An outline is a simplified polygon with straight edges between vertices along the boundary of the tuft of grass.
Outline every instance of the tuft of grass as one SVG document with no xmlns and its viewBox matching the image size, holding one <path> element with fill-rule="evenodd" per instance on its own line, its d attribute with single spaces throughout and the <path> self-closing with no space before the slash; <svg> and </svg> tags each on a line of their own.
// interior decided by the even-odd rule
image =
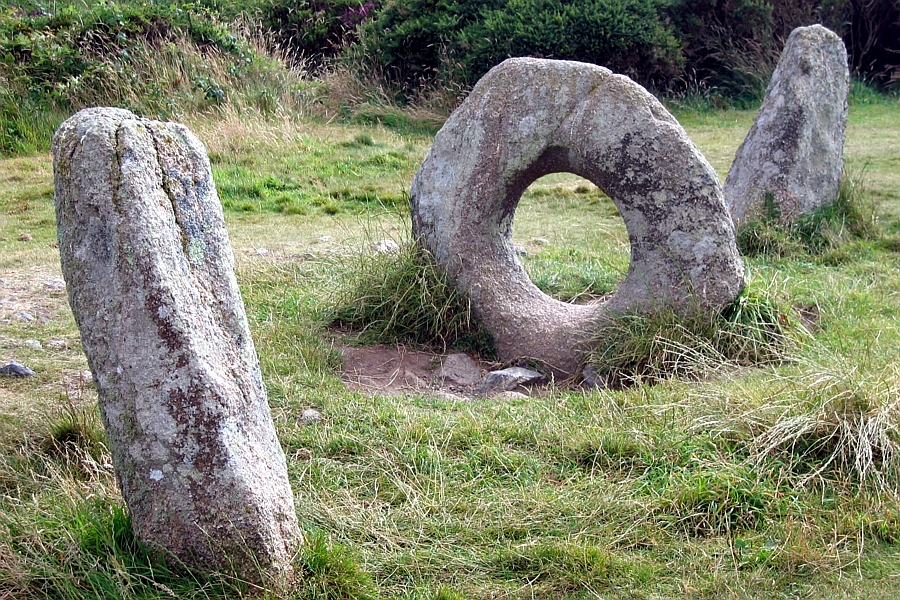
<svg viewBox="0 0 900 600">
<path fill-rule="evenodd" d="M 109 462 L 108 451 L 105 444 L 106 439 L 96 406 L 77 406 L 70 402 L 61 407 L 59 416 L 52 420 L 48 434 L 42 444 L 42 449 L 47 455 L 58 459 L 72 470 L 74 475 L 89 476 L 102 469 L 101 464 Z"/>
<path fill-rule="evenodd" d="M 786 315 L 769 295 L 747 288 L 732 302 L 713 315 L 699 311 L 686 316 L 669 309 L 647 312 L 629 313 L 606 317 L 592 334 L 591 349 L 585 361 L 612 388 L 621 388 L 644 383 L 652 383 L 675 377 L 698 379 L 729 367 L 776 364 L 787 359 L 792 340 L 790 324 Z"/>
<path fill-rule="evenodd" d="M 748 257 L 767 256 L 779 258 L 795 258 L 810 254 L 832 262 L 841 247 L 853 242 L 879 239 L 882 232 L 877 216 L 877 205 L 867 192 L 862 174 L 854 175 L 845 173 L 841 181 L 837 198 L 813 212 L 801 216 L 793 222 L 785 223 L 771 195 L 767 195 L 762 215 L 742 224 L 737 231 L 737 240 L 740 251 Z"/>
<path fill-rule="evenodd" d="M 582 543 L 569 542 L 548 544 L 526 544 L 503 549 L 497 555 L 495 567 L 504 575 L 513 574 L 538 585 L 540 590 L 546 594 L 556 594 L 583 589 L 603 589 L 624 578 L 628 573 L 629 565 L 609 552 L 594 545 Z"/>
<path fill-rule="evenodd" d="M 776 420 L 757 435 L 754 443 L 758 456 L 778 456 L 792 471 L 802 474 L 804 479 L 829 477 L 845 485 L 870 486 L 896 494 L 900 492 L 900 383 L 896 372 L 867 374 L 855 367 L 846 372 L 829 369 L 815 369 L 793 382 L 790 400 L 781 404 L 781 411 Z"/>
<path fill-rule="evenodd" d="M 392 251 L 376 251 L 370 243 L 350 258 L 345 284 L 338 289 L 332 299 L 328 320 L 332 325 L 357 332 L 366 343 L 399 343 L 436 348 L 445 351 L 449 349 L 477 353 L 484 357 L 493 357 L 495 352 L 491 336 L 478 322 L 467 299 L 454 289 L 447 277 L 441 272 L 430 253 L 408 240 L 401 240 Z"/>
<path fill-rule="evenodd" d="M 317 532 L 307 536 L 298 556 L 294 561 L 298 581 L 290 596 L 307 600 L 374 600 L 377 596 L 372 576 L 362 568 L 356 555 L 340 544 L 330 542 L 324 533 Z"/>
</svg>

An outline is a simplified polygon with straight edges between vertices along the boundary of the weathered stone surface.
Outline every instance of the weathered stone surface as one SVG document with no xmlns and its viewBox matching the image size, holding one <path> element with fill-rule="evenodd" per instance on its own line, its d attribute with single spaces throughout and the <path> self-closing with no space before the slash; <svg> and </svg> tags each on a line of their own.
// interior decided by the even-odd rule
<svg viewBox="0 0 900 600">
<path fill-rule="evenodd" d="M 608 387 L 606 377 L 598 372 L 596 368 L 591 364 L 589 364 L 584 367 L 581 374 L 583 386 L 588 388 L 601 389 Z"/>
<path fill-rule="evenodd" d="M 789 37 L 766 93 L 765 99 L 747 136 L 737 152 L 724 186 L 726 203 L 736 224 L 761 213 L 769 193 L 783 222 L 790 222 L 801 214 L 810 212 L 836 199 L 843 168 L 843 153 L 848 105 L 849 75 L 845 45 L 836 34 L 819 25 L 796 28 Z"/>
<path fill-rule="evenodd" d="M 650 309 L 664 304 L 688 311 L 720 306 L 732 300 L 744 286 L 743 270 L 734 239 L 734 231 L 715 172 L 667 110 L 641 86 L 604 68 L 577 62 L 518 58 L 508 60 L 490 71 L 442 127 L 412 184 L 411 200 L 414 235 L 471 300 L 477 316 L 493 335 L 502 361 L 525 357 L 541 360 L 557 375 L 575 375 L 586 335 L 601 314 L 611 311 Z M 552 300 L 535 287 L 517 259 L 511 237 L 513 216 L 522 193 L 536 179 L 552 172 L 571 172 L 590 180 L 612 198 L 626 223 L 631 245 L 631 265 L 616 293 L 604 305 L 573 305 Z"/>
<path fill-rule="evenodd" d="M 463 353 L 457 353 L 446 356 L 443 360 L 437 375 L 437 379 L 441 382 L 453 385 L 462 386 L 471 386 L 477 384 L 482 378 L 482 369 L 475 360 Z"/>
<path fill-rule="evenodd" d="M 16 361 L 9 361 L 0 367 L 0 375 L 15 377 L 30 377 L 35 375 L 34 371 L 25 365 Z"/>
<path fill-rule="evenodd" d="M 298 424 L 303 425 L 307 425 L 321 422 L 323 418 L 321 412 L 313 408 L 307 408 L 302 411 L 298 420 Z"/>
<path fill-rule="evenodd" d="M 479 384 L 473 390 L 474 394 L 478 396 L 486 396 L 502 392 L 511 391 L 520 386 L 546 382 L 546 377 L 540 373 L 520 367 L 509 367 L 509 368 L 488 372 Z"/>
<path fill-rule="evenodd" d="M 183 126 L 140 119 L 124 109 L 85 109 L 62 124 L 53 139 L 55 193 L 61 261 L 69 297 L 97 388 L 118 480 L 138 538 L 198 568 L 234 571 L 251 581 L 280 580 L 290 576 L 290 562 L 300 540 L 284 456 L 276 436 L 257 359 L 234 274 L 234 260 L 206 153 L 201 143 Z"/>
</svg>

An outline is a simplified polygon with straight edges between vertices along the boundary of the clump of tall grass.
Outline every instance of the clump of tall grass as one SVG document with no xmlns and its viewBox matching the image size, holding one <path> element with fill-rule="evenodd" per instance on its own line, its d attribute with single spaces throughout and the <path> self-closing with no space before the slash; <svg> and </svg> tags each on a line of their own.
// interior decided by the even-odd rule
<svg viewBox="0 0 900 600">
<path fill-rule="evenodd" d="M 834 201 L 821 207 L 790 222 L 785 222 L 771 194 L 767 195 L 762 212 L 758 217 L 742 223 L 737 232 L 737 240 L 740 251 L 747 256 L 765 256 L 785 258 L 807 255 L 826 256 L 853 241 L 877 239 L 882 233 L 876 213 L 877 205 L 866 191 L 863 175 L 845 173 L 840 183 L 838 195 Z"/>
<path fill-rule="evenodd" d="M 846 372 L 824 369 L 813 370 L 796 381 L 789 400 L 776 420 L 759 433 L 754 440 L 755 453 L 760 457 L 776 456 L 806 480 L 829 477 L 840 482 L 866 486 L 873 485 L 878 489 L 900 493 L 900 382 L 896 373 L 870 374 L 854 368 Z"/>
<path fill-rule="evenodd" d="M 668 307 L 660 310 L 627 313 L 605 317 L 592 334 L 590 351 L 585 361 L 609 387 L 618 388 L 645 383 L 653 383 L 670 378 L 702 378 L 728 368 L 779 363 L 787 359 L 795 338 L 788 317 L 772 297 L 748 287 L 732 302 L 717 312 L 697 311 L 685 316 Z"/>
<path fill-rule="evenodd" d="M 741 448 L 748 461 L 758 469 L 775 470 L 796 489 L 807 488 L 820 489 L 823 484 L 835 484 L 840 490 L 861 489 L 900 495 L 900 372 L 894 364 L 884 367 L 861 366 L 831 355 L 825 362 L 801 361 L 799 372 L 792 374 L 768 374 L 765 380 L 746 379 L 739 383 L 716 384 L 684 399 L 686 430 L 703 434 Z M 776 384 L 769 382 L 774 375 Z"/>
<path fill-rule="evenodd" d="M 440 270 L 431 254 L 410 240 L 402 240 L 394 245 L 382 246 L 381 251 L 375 250 L 370 243 L 350 258 L 345 281 L 332 298 L 328 319 L 332 325 L 358 332 L 362 339 L 370 343 L 399 343 L 430 347 L 444 351 L 451 349 L 476 353 L 488 358 L 494 354 L 492 337 L 479 323 L 468 300 L 454 288 L 444 273 Z"/>
</svg>

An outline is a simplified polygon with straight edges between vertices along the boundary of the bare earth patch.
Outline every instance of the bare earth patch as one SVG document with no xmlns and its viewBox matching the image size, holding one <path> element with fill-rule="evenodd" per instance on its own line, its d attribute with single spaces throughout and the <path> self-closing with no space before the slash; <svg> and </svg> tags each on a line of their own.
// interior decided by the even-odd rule
<svg viewBox="0 0 900 600">
<path fill-rule="evenodd" d="M 350 390 L 371 395 L 427 395 L 450 400 L 470 400 L 473 396 L 474 383 L 463 383 L 459 369 L 452 357 L 459 359 L 460 355 L 442 354 L 410 349 L 403 346 L 372 345 L 368 346 L 342 346 L 341 351 L 343 366 L 341 378 L 345 386 Z M 491 395 L 501 398 L 517 398 L 539 393 L 540 387 L 532 386 L 521 386 L 514 390 Z M 474 359 L 475 368 L 466 375 L 479 378 L 499 365 Z"/>
<path fill-rule="evenodd" d="M 15 270 L 3 270 L 0 275 L 0 317 L 6 325 L 13 320 L 29 322 L 25 313 L 31 315 L 38 321 L 45 323 L 60 311 L 67 310 L 67 305 L 65 285 L 58 271 L 19 269 Z"/>
</svg>

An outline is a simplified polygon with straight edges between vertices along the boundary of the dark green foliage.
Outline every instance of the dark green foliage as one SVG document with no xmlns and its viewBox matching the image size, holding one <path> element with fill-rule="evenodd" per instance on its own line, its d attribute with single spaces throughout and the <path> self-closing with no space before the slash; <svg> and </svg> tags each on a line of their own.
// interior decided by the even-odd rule
<svg viewBox="0 0 900 600">
<path fill-rule="evenodd" d="M 364 26 L 364 44 L 387 74 L 408 88 L 415 88 L 434 77 L 472 84 L 493 66 L 510 56 L 532 56 L 586 61 L 601 64 L 645 82 L 670 77 L 679 71 L 681 64 L 677 39 L 664 18 L 663 9 L 669 0 L 592 0 L 584 3 L 567 0 L 493 0 L 489 2 L 457 1 L 422 2 L 417 0 L 403 0 L 387 5 L 374 20 Z"/>
<path fill-rule="evenodd" d="M 695 378 L 712 374 L 729 365 L 745 366 L 778 363 L 785 359 L 790 342 L 788 319 L 771 298 L 746 288 L 736 299 L 717 314 L 710 315 L 701 310 L 690 316 L 683 316 L 668 308 L 650 313 L 629 313 L 604 319 L 593 334 L 593 348 L 586 360 L 606 382 L 607 387 L 620 388 L 644 382 L 650 383 L 673 377 Z"/>
<path fill-rule="evenodd" d="M 741 224 L 736 233 L 739 250 L 746 256 L 766 256 L 782 258 L 803 255 L 823 257 L 829 260 L 835 259 L 834 252 L 846 245 L 855 241 L 879 239 L 882 232 L 876 216 L 876 205 L 865 191 L 862 176 L 845 175 L 841 182 L 837 198 L 832 202 L 811 213 L 805 214 L 792 222 L 784 222 L 771 194 L 767 195 L 762 214 Z"/>
<path fill-rule="evenodd" d="M 847 47 L 849 66 L 854 74 L 881 88 L 900 89 L 900 65 L 897 57 L 900 52 L 900 3 L 895 0 L 826 0 L 821 3 L 824 11 L 829 15 L 829 22 L 836 24 L 836 31 L 841 34 Z"/>
<path fill-rule="evenodd" d="M 817 13 L 818 0 L 793 0 L 773 3 L 760 0 L 676 0 L 670 12 L 684 42 L 684 54 L 689 76 L 685 81 L 675 83 L 674 87 L 692 84 L 690 80 L 701 81 L 725 97 L 735 100 L 755 101 L 761 99 L 788 36 L 795 27 L 820 22 Z"/>
<path fill-rule="evenodd" d="M 78 84 L 80 79 L 103 76 L 99 71 L 102 59 L 118 55 L 124 68 L 129 56 L 139 45 L 153 45 L 185 37 L 201 47 L 234 56 L 237 64 L 253 60 L 252 56 L 227 27 L 217 23 L 214 16 L 193 5 L 185 8 L 172 4 L 102 3 L 88 8 L 80 8 L 72 4 L 60 5 L 53 14 L 42 10 L 30 12 L 8 10 L 0 15 L 0 64 L 13 82 L 33 95 L 50 95 L 53 100 L 65 107 L 71 86 Z"/>
<path fill-rule="evenodd" d="M 580 60 L 604 65 L 664 92 L 683 93 L 699 86 L 727 102 L 753 102 L 761 98 L 789 33 L 798 26 L 822 23 L 844 36 L 853 72 L 882 87 L 900 83 L 900 72 L 888 57 L 897 55 L 900 32 L 899 8 L 889 0 L 862 2 L 855 0 L 791 0 L 783 3 L 757 0 L 591 0 L 583 3 L 570 0 L 442 0 L 435 2 L 400 0 L 388 4 L 363 26 L 363 46 L 384 73 L 407 89 L 414 89 L 431 80 L 461 82 L 469 86 L 492 67 L 511 55 Z"/>
<path fill-rule="evenodd" d="M 336 55 L 345 47 L 358 40 L 357 32 L 360 25 L 374 18 L 381 2 L 357 0 L 315 0 L 298 2 L 293 0 L 262 0 L 253 8 L 244 5 L 244 11 L 265 30 L 272 33 L 274 42 L 281 47 L 288 49 L 290 53 L 309 61 L 313 67 L 321 66 L 326 58 Z"/>
<path fill-rule="evenodd" d="M 403 243 L 397 252 L 371 255 L 359 254 L 348 271 L 348 283 L 339 290 L 333 301 L 329 319 L 333 325 L 361 332 L 366 342 L 401 343 L 477 353 L 486 358 L 492 357 L 494 353 L 492 337 L 478 322 L 467 299 L 458 293 L 437 266 L 430 254 L 411 243 Z"/>
<path fill-rule="evenodd" d="M 674 0 L 669 13 L 681 40 L 686 68 L 682 79 L 669 87 L 672 92 L 702 82 L 706 88 L 732 100 L 756 100 L 762 96 L 789 34 L 794 28 L 819 23 L 833 30 L 842 37 L 847 48 L 850 72 L 884 89 L 900 84 L 900 69 L 895 58 L 900 49 L 900 5 L 894 0 L 791 0 L 775 2 L 760 0 Z"/>
</svg>

